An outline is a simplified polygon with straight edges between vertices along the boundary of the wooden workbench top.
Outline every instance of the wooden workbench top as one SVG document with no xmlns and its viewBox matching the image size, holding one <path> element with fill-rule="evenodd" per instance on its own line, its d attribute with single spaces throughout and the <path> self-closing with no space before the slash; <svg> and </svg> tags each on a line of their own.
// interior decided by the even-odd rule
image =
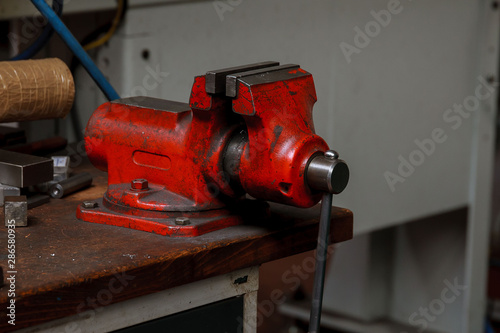
<svg viewBox="0 0 500 333">
<path fill-rule="evenodd" d="M 130 229 L 78 221 L 75 217 L 76 207 L 84 200 L 101 197 L 106 188 L 106 174 L 86 165 L 78 171 L 90 171 L 94 176 L 94 184 L 91 188 L 59 200 L 53 198 L 50 203 L 29 211 L 29 227 L 16 229 L 16 326 L 7 324 L 8 287 L 7 282 L 0 290 L 0 332 L 7 332 L 82 312 L 93 307 L 92 303 L 98 296 L 108 304 L 122 301 L 244 268 L 257 265 L 313 249 L 317 241 L 319 206 L 308 209 L 300 209 L 271 203 L 272 214 L 270 219 L 264 223 L 231 227 L 194 238 L 173 238 Z M 352 214 L 348 209 L 334 208 L 332 213 L 331 236 L 332 242 L 341 242 L 352 238 Z M 7 276 L 7 229 L 0 226 L 0 265 Z M 3 225 L 3 211 L 0 216 Z"/>
</svg>

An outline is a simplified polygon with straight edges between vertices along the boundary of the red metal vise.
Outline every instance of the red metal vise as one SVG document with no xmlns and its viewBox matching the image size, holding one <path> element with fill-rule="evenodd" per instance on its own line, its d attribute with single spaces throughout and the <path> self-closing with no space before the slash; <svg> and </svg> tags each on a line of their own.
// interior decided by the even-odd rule
<svg viewBox="0 0 500 333">
<path fill-rule="evenodd" d="M 321 190 L 339 194 L 347 185 L 349 173 L 347 165 L 333 155 L 324 157 L 329 145 L 314 132 L 312 109 L 317 97 L 312 76 L 297 65 L 280 65 L 276 61 L 212 71 L 195 78 L 189 104 L 146 97 L 125 98 L 103 104 L 94 113 L 88 123 L 85 136 L 87 153 L 92 163 L 99 169 L 108 172 L 108 189 L 102 201 L 84 203 L 78 207 L 77 217 L 84 221 L 114 225 L 173 236 L 195 236 L 242 222 L 242 216 L 263 206 L 244 198 L 246 193 L 255 198 L 301 207 L 311 207 L 321 199 Z"/>
</svg>

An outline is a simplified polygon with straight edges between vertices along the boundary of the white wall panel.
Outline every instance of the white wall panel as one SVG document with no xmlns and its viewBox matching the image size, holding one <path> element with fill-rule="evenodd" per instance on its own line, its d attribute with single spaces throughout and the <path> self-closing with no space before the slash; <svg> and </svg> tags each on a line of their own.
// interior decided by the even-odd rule
<svg viewBox="0 0 500 333">
<path fill-rule="evenodd" d="M 388 1 L 339 1 L 258 0 L 240 2 L 224 13 L 222 22 L 212 1 L 202 2 L 166 4 L 161 6 L 135 8 L 129 12 L 124 29 L 99 56 L 111 59 L 121 58 L 122 66 L 107 73 L 124 95 L 130 95 L 134 87 L 141 86 L 149 68 L 159 67 L 170 75 L 155 88 L 146 92 L 152 96 L 183 101 L 188 101 L 193 77 L 209 70 L 265 60 L 297 63 L 314 75 L 318 97 L 315 113 L 316 128 L 351 166 L 352 180 L 346 191 L 336 199 L 336 204 L 350 208 L 356 213 L 355 229 L 358 233 L 372 230 L 458 207 L 467 205 L 472 131 L 471 119 L 465 119 L 458 129 L 454 130 L 443 119 L 444 112 L 474 93 L 477 82 L 474 61 L 477 57 L 476 44 L 479 20 L 476 1 L 405 1 L 400 3 L 400 13 L 391 17 L 391 22 L 347 63 L 339 45 L 343 42 L 354 44 L 355 26 L 362 27 L 374 19 L 370 12 L 387 9 Z M 397 183 L 393 193 L 384 178 L 385 171 L 397 173 L 400 155 L 407 159 L 417 147 L 414 141 L 428 139 L 435 128 L 441 128 L 447 137 L 403 183 Z M 150 59 L 143 60 L 140 55 L 144 49 L 150 50 Z"/>
</svg>

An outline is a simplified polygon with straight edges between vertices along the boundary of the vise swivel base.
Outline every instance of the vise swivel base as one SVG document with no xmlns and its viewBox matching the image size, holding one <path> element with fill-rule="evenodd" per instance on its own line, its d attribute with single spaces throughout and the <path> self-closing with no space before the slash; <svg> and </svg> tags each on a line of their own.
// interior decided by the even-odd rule
<svg viewBox="0 0 500 333">
<path fill-rule="evenodd" d="M 195 236 L 226 227 L 243 223 L 244 218 L 262 219 L 267 216 L 268 207 L 264 200 L 301 207 L 311 207 L 320 201 L 323 192 L 340 193 L 347 185 L 349 174 L 347 166 L 343 161 L 325 154 L 329 148 L 325 141 L 314 132 L 312 109 L 317 97 L 312 76 L 297 65 L 280 65 L 276 62 L 264 62 L 244 66 L 212 71 L 195 78 L 189 104 L 144 97 L 125 98 L 103 104 L 92 115 L 87 126 L 85 136 L 87 153 L 91 162 L 99 169 L 108 172 L 108 189 L 103 198 L 93 203 L 84 203 L 77 208 L 77 217 L 84 221 L 125 227 L 172 236 Z M 260 200 L 244 199 L 246 194 Z"/>
</svg>

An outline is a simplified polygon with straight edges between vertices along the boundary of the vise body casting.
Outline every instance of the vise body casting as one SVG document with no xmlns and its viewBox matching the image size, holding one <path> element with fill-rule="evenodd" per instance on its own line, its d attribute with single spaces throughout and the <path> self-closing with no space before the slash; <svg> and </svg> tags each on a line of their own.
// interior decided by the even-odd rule
<svg viewBox="0 0 500 333">
<path fill-rule="evenodd" d="M 212 71 L 195 78 L 188 104 L 146 97 L 134 97 L 111 101 L 100 106 L 94 113 L 88 123 L 85 136 L 87 153 L 94 166 L 108 173 L 108 189 L 98 209 L 79 206 L 77 216 L 85 221 L 118 225 L 170 235 L 192 236 L 234 224 L 237 219 L 232 219 L 231 206 L 241 202 L 246 193 L 255 198 L 301 207 L 311 207 L 321 199 L 322 191 L 340 193 L 347 184 L 349 172 L 346 163 L 337 159 L 330 159 L 324 154 L 329 148 L 326 142 L 315 134 L 312 115 L 316 94 L 312 75 L 296 65 L 280 65 L 274 61 Z M 200 222 L 187 225 L 175 224 L 175 219 L 181 216 Z"/>
</svg>

